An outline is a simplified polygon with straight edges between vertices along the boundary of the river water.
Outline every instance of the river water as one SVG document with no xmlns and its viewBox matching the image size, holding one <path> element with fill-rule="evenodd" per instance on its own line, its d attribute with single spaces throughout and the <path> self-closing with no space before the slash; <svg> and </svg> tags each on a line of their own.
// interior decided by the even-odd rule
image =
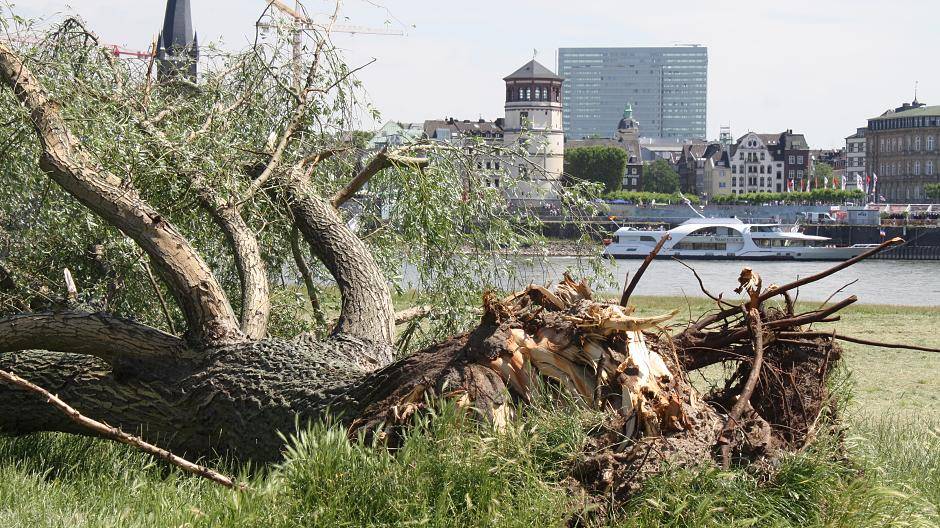
<svg viewBox="0 0 940 528">
<path fill-rule="evenodd" d="M 824 300 L 849 282 L 858 279 L 855 283 L 848 286 L 839 294 L 839 299 L 854 294 L 859 298 L 859 303 L 922 306 L 940 306 L 940 261 L 869 260 L 861 262 L 826 278 L 801 288 L 799 292 L 799 300 Z M 766 261 L 711 261 L 697 260 L 686 262 L 697 270 L 708 290 L 715 294 L 724 292 L 727 299 L 737 299 L 738 295 L 733 292 L 742 266 L 750 267 L 761 275 L 765 286 L 771 283 L 783 284 L 824 270 L 835 264 L 830 262 Z M 692 272 L 676 261 L 659 259 L 653 262 L 644 274 L 635 291 L 635 295 L 650 295 L 704 297 Z M 584 261 L 575 257 L 551 257 L 546 265 L 535 266 L 520 262 L 519 270 L 525 281 L 544 282 L 557 280 L 566 268 L 577 270 Z M 607 263 L 608 268 L 622 284 L 625 273 L 634 274 L 642 261 L 630 259 Z"/>
</svg>

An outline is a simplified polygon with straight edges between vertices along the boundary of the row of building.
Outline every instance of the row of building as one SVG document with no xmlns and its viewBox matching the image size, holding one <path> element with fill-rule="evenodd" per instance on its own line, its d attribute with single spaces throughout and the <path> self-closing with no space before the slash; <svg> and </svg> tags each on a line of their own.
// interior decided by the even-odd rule
<svg viewBox="0 0 940 528">
<path fill-rule="evenodd" d="M 500 187 L 507 176 L 524 182 L 514 188 L 514 198 L 552 200 L 563 171 L 565 148 L 602 145 L 625 149 L 628 161 L 621 184 L 625 190 L 643 190 L 644 171 L 655 159 L 667 159 L 678 172 L 682 191 L 708 197 L 761 192 L 803 191 L 821 187 L 864 190 L 873 201 L 926 201 L 925 184 L 940 182 L 940 106 L 927 106 L 915 101 L 887 111 L 847 138 L 844 148 L 832 151 L 812 150 L 804 135 L 790 130 L 772 133 L 748 132 L 734 140 L 730 128 L 723 127 L 717 141 L 704 141 L 707 50 L 699 46 L 668 48 L 560 48 L 559 63 L 564 78 L 533 59 L 505 78 L 505 114 L 495 121 L 447 119 L 412 123 L 387 122 L 377 133 L 370 146 L 377 148 L 420 137 L 442 142 L 462 143 L 472 139 L 509 147 L 525 144 L 528 162 L 507 166 L 498 159 L 480 160 L 477 167 L 491 186 Z M 816 162 L 832 166 L 831 177 L 816 174 Z"/>
<path fill-rule="evenodd" d="M 667 159 L 678 171 L 683 191 L 706 197 L 744 193 L 804 190 L 821 185 L 863 189 L 876 201 L 911 202 L 926 201 L 925 185 L 940 183 L 940 106 L 926 106 L 915 99 L 874 117 L 845 140 L 845 147 L 837 151 L 812 151 L 803 135 L 790 130 L 770 134 L 750 132 L 733 141 L 730 129 L 724 127 L 717 141 L 706 142 L 707 48 L 695 45 L 654 48 L 562 48 L 558 50 L 558 75 L 533 59 L 505 78 L 505 115 L 495 121 L 446 119 L 412 123 L 386 122 L 370 143 L 376 148 L 422 137 L 438 141 L 462 143 L 472 138 L 494 145 L 517 146 L 524 140 L 528 163 L 508 165 L 496 157 L 477 161 L 489 185 L 500 187 L 503 176 L 524 180 L 516 198 L 552 199 L 563 170 L 565 147 L 604 145 L 625 149 L 628 161 L 621 184 L 625 190 L 642 190 L 644 168 L 657 159 Z M 163 27 L 156 44 L 160 77 L 181 76 L 196 81 L 199 49 L 188 0 L 168 0 Z M 816 161 L 833 166 L 833 181 L 820 182 L 813 171 Z"/>
</svg>

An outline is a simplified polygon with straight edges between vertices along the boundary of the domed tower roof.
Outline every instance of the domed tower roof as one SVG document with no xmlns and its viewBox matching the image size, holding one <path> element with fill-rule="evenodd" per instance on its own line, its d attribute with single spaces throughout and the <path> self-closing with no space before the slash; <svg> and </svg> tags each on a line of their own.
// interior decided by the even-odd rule
<svg viewBox="0 0 940 528">
<path fill-rule="evenodd" d="M 637 128 L 639 124 L 636 120 L 632 118 L 633 112 L 632 105 L 628 102 L 623 112 L 623 116 L 619 122 L 618 126 L 618 130 L 627 130 L 633 128 Z"/>
</svg>

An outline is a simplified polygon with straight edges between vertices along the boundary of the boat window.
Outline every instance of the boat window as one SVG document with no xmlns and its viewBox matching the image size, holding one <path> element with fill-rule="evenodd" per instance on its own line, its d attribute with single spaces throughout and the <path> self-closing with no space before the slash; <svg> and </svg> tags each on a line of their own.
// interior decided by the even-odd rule
<svg viewBox="0 0 940 528">
<path fill-rule="evenodd" d="M 688 242 L 684 241 L 677 244 L 674 249 L 683 250 L 700 250 L 723 251 L 727 250 L 727 244 L 723 242 L 719 243 L 699 242 Z"/>
<path fill-rule="evenodd" d="M 656 240 L 654 237 L 650 236 L 641 236 L 640 239 L 640 241 L 649 242 L 656 242 Z"/>
<path fill-rule="evenodd" d="M 691 232 L 688 236 L 713 236 L 718 234 L 717 227 L 715 226 L 710 226 L 706 227 L 703 227 Z"/>
<path fill-rule="evenodd" d="M 802 244 L 795 244 L 796 241 L 792 241 L 788 239 L 781 238 L 777 239 L 755 238 L 754 242 L 758 247 L 762 247 L 766 248 L 771 247 L 792 247 L 797 246 L 802 247 Z"/>
</svg>

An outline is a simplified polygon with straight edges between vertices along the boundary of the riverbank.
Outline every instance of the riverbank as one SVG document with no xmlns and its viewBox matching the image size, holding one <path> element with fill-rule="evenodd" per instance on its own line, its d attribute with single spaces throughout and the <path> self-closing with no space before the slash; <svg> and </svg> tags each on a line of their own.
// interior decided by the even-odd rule
<svg viewBox="0 0 940 528">
<path fill-rule="evenodd" d="M 841 296 L 857 295 L 860 303 L 875 303 L 905 306 L 940 306 L 940 280 L 936 279 L 940 271 L 939 261 L 863 260 L 841 272 L 800 288 L 798 294 L 800 299 L 822 301 L 841 288 Z M 792 261 L 719 261 L 697 260 L 686 263 L 696 270 L 708 290 L 715 294 L 724 293 L 726 298 L 735 299 L 739 296 L 732 291 L 738 286 L 737 279 L 742 267 L 750 267 L 763 277 L 765 284 L 775 283 L 781 284 L 817 273 L 832 266 L 832 262 Z M 671 259 L 657 259 L 646 271 L 636 290 L 636 295 L 669 296 L 697 298 L 705 297 L 694 274 L 679 262 Z M 556 281 L 566 269 L 587 271 L 583 257 L 549 256 L 546 261 L 533 264 L 520 258 L 518 265 L 518 285 Z M 641 260 L 617 260 L 603 264 L 617 283 L 610 291 L 622 289 L 624 278 L 628 272 L 632 276 L 641 264 Z"/>
<path fill-rule="evenodd" d="M 601 241 L 591 241 L 560 239 L 551 238 L 553 239 L 547 239 L 540 243 L 521 248 L 518 254 L 522 256 L 537 257 L 579 257 L 596 256 L 600 254 L 603 247 Z"/>
</svg>

